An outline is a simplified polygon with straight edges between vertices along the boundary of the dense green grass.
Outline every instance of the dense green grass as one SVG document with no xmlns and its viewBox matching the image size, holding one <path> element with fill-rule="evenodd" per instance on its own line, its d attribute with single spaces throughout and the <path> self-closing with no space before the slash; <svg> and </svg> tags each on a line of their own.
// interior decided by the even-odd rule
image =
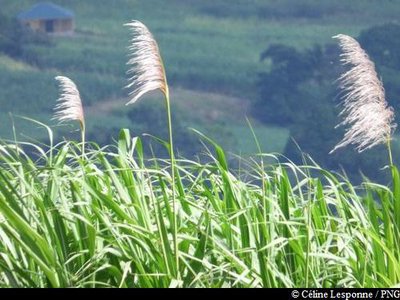
<svg viewBox="0 0 400 300">
<path fill-rule="evenodd" d="M 397 285 L 400 280 L 400 207 L 400 181 L 397 167 L 392 168 L 392 185 L 388 187 L 366 182 L 359 186 L 353 186 L 345 178 L 322 169 L 310 161 L 306 166 L 298 166 L 279 158 L 264 154 L 247 161 L 242 159 L 239 170 L 230 169 L 222 148 L 200 134 L 207 148 L 204 155 L 197 161 L 177 159 L 177 181 L 171 182 L 169 160 L 144 159 L 140 138 L 131 139 L 127 130 L 122 130 L 116 145 L 101 149 L 94 144 L 86 144 L 86 156 L 80 155 L 81 146 L 73 142 L 64 142 L 55 147 L 3 143 L 0 148 L 0 238 L 0 286 L 7 287 L 385 287 Z M 173 229 L 172 198 L 172 185 L 175 185 L 177 204 L 177 229 Z M 34 161 L 24 153 L 29 149 L 38 154 Z M 176 237 L 179 251 L 174 253 L 173 241 Z M 275 163 L 265 165 L 265 158 L 273 159 Z M 174 256 L 179 258 L 177 266 Z"/>
</svg>

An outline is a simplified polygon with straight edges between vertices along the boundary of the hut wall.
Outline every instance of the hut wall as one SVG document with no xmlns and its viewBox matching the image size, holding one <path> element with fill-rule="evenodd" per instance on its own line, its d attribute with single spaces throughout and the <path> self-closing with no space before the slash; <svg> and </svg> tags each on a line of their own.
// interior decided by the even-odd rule
<svg viewBox="0 0 400 300">
<path fill-rule="evenodd" d="M 72 19 L 68 19 L 64 20 L 55 20 L 54 23 L 54 33 L 72 33 L 74 29 L 74 23 Z"/>
<path fill-rule="evenodd" d="M 34 31 L 42 31 L 43 29 L 44 28 L 42 23 L 44 23 L 40 20 L 31 20 L 26 22 L 25 21 L 25 25 L 27 25 Z"/>
<path fill-rule="evenodd" d="M 72 34 L 74 30 L 74 20 L 72 19 L 67 19 L 63 20 L 31 20 L 24 23 L 27 25 L 34 31 L 45 33 L 54 34 Z M 52 26 L 52 30 L 50 33 L 45 23 L 49 22 L 49 21 L 53 23 Z"/>
</svg>

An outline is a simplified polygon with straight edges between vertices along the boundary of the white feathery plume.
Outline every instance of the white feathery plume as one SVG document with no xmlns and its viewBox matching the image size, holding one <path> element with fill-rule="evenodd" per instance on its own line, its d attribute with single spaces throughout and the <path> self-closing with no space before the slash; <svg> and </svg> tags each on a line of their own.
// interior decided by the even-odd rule
<svg viewBox="0 0 400 300">
<path fill-rule="evenodd" d="M 396 126 L 393 122 L 394 118 L 393 108 L 389 107 L 385 99 L 385 93 L 382 82 L 379 79 L 375 70 L 375 66 L 367 54 L 361 47 L 357 41 L 351 37 L 340 33 L 332 38 L 338 39 L 342 51 L 341 56 L 341 61 L 343 65 L 350 66 L 350 69 L 339 77 L 340 87 L 343 93 L 342 100 L 343 108 L 340 114 L 344 116 L 344 120 L 338 126 L 348 126 L 345 132 L 344 138 L 338 143 L 330 153 L 340 148 L 351 144 L 356 145 L 356 149 L 361 152 L 378 144 L 389 141 L 392 133 Z"/>
<path fill-rule="evenodd" d="M 58 76 L 54 78 L 59 82 L 60 96 L 57 101 L 58 102 L 54 109 L 55 113 L 53 118 L 61 122 L 72 120 L 76 120 L 80 122 L 81 129 L 85 126 L 83 109 L 80 94 L 75 84 L 72 80 L 67 77 L 63 76 Z"/>
<path fill-rule="evenodd" d="M 135 20 L 124 25 L 129 27 L 132 33 L 131 44 L 128 48 L 129 52 L 129 60 L 127 64 L 130 68 L 127 73 L 131 76 L 128 80 L 129 84 L 125 87 L 132 89 L 130 93 L 130 100 L 127 105 L 135 102 L 144 94 L 150 91 L 160 89 L 167 98 L 168 96 L 168 89 L 165 72 L 158 45 L 153 36 L 146 26 L 139 21 Z"/>
<path fill-rule="evenodd" d="M 165 97 L 167 114 L 168 118 L 169 145 L 168 145 L 171 161 L 172 197 L 173 227 L 173 238 L 175 262 L 175 270 L 179 270 L 179 252 L 177 235 L 177 211 L 175 185 L 175 172 L 178 172 L 175 165 L 174 151 L 172 131 L 171 109 L 169 95 L 169 91 L 167 83 L 165 71 L 158 45 L 152 34 L 145 25 L 135 20 L 126 24 L 130 29 L 132 34 L 131 43 L 129 47 L 129 59 L 127 63 L 129 67 L 128 74 L 130 76 L 127 87 L 133 89 L 130 93 L 130 100 L 127 105 L 135 102 L 145 93 L 158 89 L 162 91 Z"/>
</svg>

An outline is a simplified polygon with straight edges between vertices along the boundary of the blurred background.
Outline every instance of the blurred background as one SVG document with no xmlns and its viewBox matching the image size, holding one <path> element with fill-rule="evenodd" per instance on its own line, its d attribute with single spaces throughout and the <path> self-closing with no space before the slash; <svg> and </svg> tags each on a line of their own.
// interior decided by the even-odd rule
<svg viewBox="0 0 400 300">
<path fill-rule="evenodd" d="M 263 152 L 278 152 L 299 163 L 303 161 L 302 151 L 308 154 L 319 164 L 331 170 L 344 170 L 352 180 L 359 181 L 361 173 L 375 180 L 385 181 L 385 173 L 382 169 L 388 162 L 385 147 L 376 147 L 360 155 L 349 146 L 331 155 L 327 154 L 343 137 L 343 129 L 334 127 L 341 121 L 338 117 L 340 94 L 335 81 L 343 70 L 339 61 L 339 50 L 331 36 L 341 33 L 355 37 L 372 58 L 383 81 L 388 101 L 398 116 L 400 111 L 400 25 L 398 21 L 400 13 L 400 1 L 390 0 L 217 0 L 55 0 L 44 4 L 34 0 L 0 0 L 0 138 L 10 139 L 14 137 L 13 124 L 17 139 L 35 139 L 46 143 L 47 135 L 45 130 L 16 116 L 21 115 L 38 120 L 54 127 L 57 140 L 79 138 L 76 123 L 60 127 L 50 120 L 59 91 L 54 76 L 61 75 L 70 77 L 80 89 L 86 115 L 88 140 L 105 146 L 116 139 L 120 128 L 129 128 L 133 135 L 141 136 L 145 133 L 168 139 L 164 103 L 161 93 L 149 94 L 133 105 L 125 106 L 129 92 L 126 88 L 127 52 L 130 37 L 128 29 L 122 25 L 133 19 L 140 20 L 149 27 L 159 44 L 166 68 L 173 106 L 173 126 L 175 143 L 180 154 L 186 157 L 196 155 L 203 148 L 198 138 L 189 128 L 193 127 L 214 139 L 230 153 L 246 156 L 257 153 L 257 148 L 246 118 L 251 122 Z M 394 161 L 400 162 L 399 142 L 394 140 Z M 162 155 L 162 149 L 152 141 L 154 150 Z"/>
</svg>

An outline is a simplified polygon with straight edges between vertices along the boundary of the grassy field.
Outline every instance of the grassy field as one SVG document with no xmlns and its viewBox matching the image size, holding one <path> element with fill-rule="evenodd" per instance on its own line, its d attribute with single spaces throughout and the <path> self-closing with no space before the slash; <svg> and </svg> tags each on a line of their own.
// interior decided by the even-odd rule
<svg viewBox="0 0 400 300">
<path fill-rule="evenodd" d="M 392 165 L 392 186 L 388 187 L 365 181 L 361 186 L 353 186 L 347 179 L 320 168 L 312 163 L 299 166 L 270 155 L 249 160 L 241 159 L 240 169 L 231 168 L 224 150 L 204 136 L 199 136 L 207 146 L 206 156 L 198 160 L 178 159 L 172 167 L 169 160 L 144 157 L 140 139 L 130 137 L 128 130 L 122 130 L 116 144 L 100 149 L 94 143 L 86 144 L 85 156 L 81 152 L 82 145 L 67 140 L 54 148 L 35 144 L 23 145 L 25 149 L 31 147 L 39 154 L 35 162 L 21 149 L 22 144 L 4 143 L 0 145 L 0 232 L 0 287 L 273 287 L 398 287 L 400 280 L 400 191 L 400 177 L 396 167 Z M 176 180 L 171 180 L 171 168 L 175 169 Z M 269 158 L 275 163 L 266 165 L 262 160 Z"/>
<path fill-rule="evenodd" d="M 259 63 L 259 53 L 273 43 L 283 43 L 302 48 L 331 41 L 331 36 L 340 32 L 356 36 L 362 30 L 375 24 L 397 19 L 397 4 L 389 0 L 378 3 L 374 1 L 338 1 L 334 2 L 305 0 L 293 2 L 289 1 L 242 1 L 238 0 L 226 2 L 198 1 L 159 0 L 141 1 L 58 1 L 53 2 L 75 10 L 77 33 L 73 38 L 53 38 L 53 47 L 33 46 L 28 50 L 36 56 L 36 66 L 14 61 L 7 57 L 0 55 L 0 101 L 2 112 L 20 114 L 47 122 L 57 97 L 56 85 L 53 78 L 57 73 L 72 77 L 78 85 L 85 104 L 95 110 L 99 103 L 125 98 L 127 91 L 123 89 L 125 84 L 126 58 L 129 35 L 127 29 L 121 25 L 133 19 L 138 19 L 147 24 L 158 40 L 166 66 L 170 84 L 176 91 L 173 96 L 193 120 L 187 124 L 191 127 L 201 126 L 210 136 L 214 130 L 213 126 L 202 126 L 211 122 L 204 113 L 205 119 L 199 119 L 183 99 L 189 95 L 188 103 L 202 103 L 207 99 L 209 113 L 214 115 L 214 122 L 223 123 L 237 142 L 224 141 L 224 135 L 217 137 L 222 144 L 234 152 L 247 151 L 255 152 L 256 148 L 248 147 L 244 150 L 234 145 L 252 145 L 242 133 L 249 129 L 239 108 L 258 96 L 255 84 L 258 72 L 268 67 L 268 63 Z M 258 130 L 260 140 L 265 140 L 269 150 L 281 152 L 288 136 L 283 129 L 270 128 L 265 130 Z M 8 15 L 13 16 L 37 2 L 33 0 L 3 1 L 1 10 Z M 116 127 L 122 124 L 129 128 L 135 124 L 125 123 L 126 119 L 107 115 L 95 112 L 97 124 L 107 124 Z M 216 112 L 220 98 L 234 117 L 229 119 L 229 114 Z M 0 134 L 6 138 L 8 129 L 2 128 Z"/>
</svg>

